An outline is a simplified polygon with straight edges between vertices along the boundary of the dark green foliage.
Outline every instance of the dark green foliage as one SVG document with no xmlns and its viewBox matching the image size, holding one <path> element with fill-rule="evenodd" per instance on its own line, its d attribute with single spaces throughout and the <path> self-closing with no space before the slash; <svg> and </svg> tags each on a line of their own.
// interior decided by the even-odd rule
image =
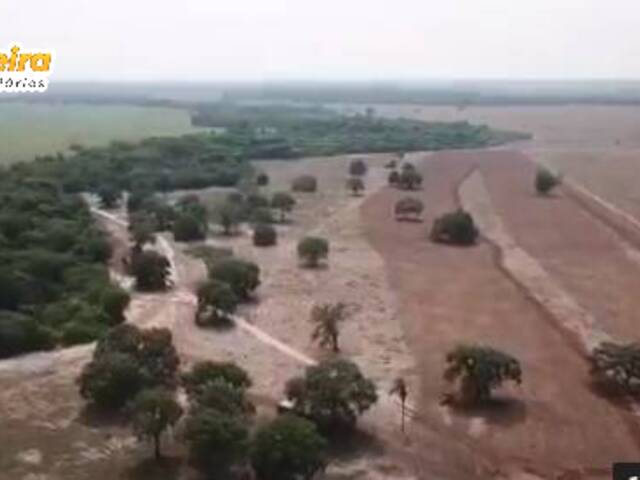
<svg viewBox="0 0 640 480">
<path fill-rule="evenodd" d="M 154 328 L 146 330 L 140 330 L 131 325 L 123 324 L 114 328 L 98 342 L 91 362 L 85 366 L 78 380 L 82 397 L 103 409 L 120 409 L 144 388 L 162 387 L 172 389 L 176 387 L 179 358 L 173 345 L 171 333 L 167 330 Z"/>
<path fill-rule="evenodd" d="M 295 178 L 292 182 L 291 187 L 294 192 L 312 193 L 317 191 L 318 183 L 316 177 L 309 175 L 302 175 Z"/>
<path fill-rule="evenodd" d="M 349 175 L 354 176 L 364 176 L 367 172 L 368 168 L 366 162 L 361 159 L 356 159 L 350 162 L 349 169 Z"/>
<path fill-rule="evenodd" d="M 591 372 L 595 380 L 608 386 L 614 386 L 619 388 L 624 394 L 637 394 L 640 389 L 640 344 L 636 343 L 621 344 L 610 342 L 604 342 L 594 349 L 590 357 L 591 365 Z"/>
<path fill-rule="evenodd" d="M 170 263 L 167 258 L 157 252 L 149 250 L 145 250 L 133 256 L 131 263 L 131 272 L 136 281 L 136 288 L 141 291 L 158 291 L 166 289 L 169 285 L 168 284 L 170 272 Z"/>
<path fill-rule="evenodd" d="M 310 479 L 318 472 L 324 469 L 327 462 L 325 452 L 327 443 L 318 432 L 314 424 L 304 419 L 291 415 L 284 415 L 259 428 L 254 438 L 251 450 L 251 463 L 259 480 L 287 480 Z"/>
<path fill-rule="evenodd" d="M 120 190 L 116 187 L 112 185 L 104 185 L 99 187 L 97 192 L 100 199 L 101 205 L 103 208 L 110 209 L 117 207 L 121 198 L 122 194 Z"/>
<path fill-rule="evenodd" d="M 545 195 L 549 194 L 554 188 L 560 184 L 562 180 L 560 176 L 556 175 L 546 168 L 540 167 L 537 171 L 535 179 L 535 188 L 538 194 Z"/>
<path fill-rule="evenodd" d="M 329 253 L 329 241 L 323 238 L 309 236 L 300 240 L 297 247 L 298 256 L 304 263 L 304 265 L 310 268 L 315 268 L 319 265 L 319 261 L 327 258 Z"/>
<path fill-rule="evenodd" d="M 243 419 L 218 412 L 212 409 L 202 408 L 197 410 L 188 417 L 185 423 L 185 431 L 184 435 L 188 448 L 190 462 L 197 468 L 212 478 L 227 478 L 233 466 L 242 463 L 248 451 L 249 441 L 248 429 Z"/>
<path fill-rule="evenodd" d="M 161 458 L 160 440 L 163 433 L 168 429 L 174 426 L 182 415 L 183 411 L 179 404 L 176 402 L 174 393 L 165 389 L 159 388 L 141 390 L 134 399 L 130 407 L 133 431 L 139 440 L 149 440 L 153 442 L 154 446 L 154 453 L 156 460 Z"/>
<path fill-rule="evenodd" d="M 144 211 L 136 211 L 129 216 L 129 229 L 134 251 L 141 252 L 145 245 L 155 243 L 156 239 L 155 235 L 156 229 L 156 223 L 151 215 Z"/>
<path fill-rule="evenodd" d="M 237 258 L 227 258 L 219 261 L 209 267 L 209 278 L 221 281 L 228 284 L 232 290 L 237 296 L 242 301 L 249 299 L 254 290 L 260 285 L 260 269 L 255 263 Z"/>
<path fill-rule="evenodd" d="M 275 192 L 271 200 L 271 207 L 280 211 L 281 215 L 281 222 L 285 223 L 286 217 L 286 213 L 290 213 L 296 203 L 295 199 L 287 192 Z"/>
<path fill-rule="evenodd" d="M 441 243 L 445 243 L 455 245 L 471 245 L 475 243 L 479 234 L 471 215 L 462 209 L 459 209 L 453 212 L 445 214 L 435 219 L 430 235 L 431 240 Z"/>
<path fill-rule="evenodd" d="M 505 380 L 511 380 L 520 385 L 522 373 L 520 365 L 517 359 L 505 353 L 490 347 L 471 345 L 460 345 L 446 355 L 447 366 L 444 375 L 445 380 L 451 382 L 460 379 L 461 399 L 463 403 L 475 404 L 489 398 L 493 389 L 499 387 Z"/>
<path fill-rule="evenodd" d="M 108 328 L 104 323 L 100 323 L 95 320 L 91 321 L 67 321 L 62 327 L 60 334 L 60 341 L 65 346 L 70 346 L 89 343 L 98 339 L 105 334 Z"/>
<path fill-rule="evenodd" d="M 46 350 L 54 347 L 55 343 L 52 332 L 48 329 L 42 326 L 35 320 L 31 317 L 17 313 L 0 310 L 0 358 L 6 358 L 15 355 L 35 350 Z"/>
<path fill-rule="evenodd" d="M 254 407 L 246 398 L 246 392 L 244 388 L 237 388 L 223 379 L 215 379 L 194 392 L 189 398 L 193 409 L 210 409 L 229 416 L 246 418 L 256 411 Z"/>
<path fill-rule="evenodd" d="M 359 177 L 351 177 L 347 179 L 346 186 L 352 193 L 355 196 L 359 195 L 365 188 L 364 181 Z"/>
<path fill-rule="evenodd" d="M 198 308 L 196 312 L 196 323 L 201 326 L 214 325 L 219 325 L 229 321 L 229 316 L 234 313 L 240 299 L 227 282 L 215 279 L 207 281 L 199 286 L 197 293 L 198 301 Z"/>
<path fill-rule="evenodd" d="M 199 220 L 194 215 L 186 213 L 178 214 L 173 223 L 172 231 L 175 241 L 183 242 L 187 242 L 203 240 L 206 238 L 206 223 L 204 223 Z"/>
<path fill-rule="evenodd" d="M 205 361 L 194 364 L 190 371 L 182 375 L 182 382 L 189 396 L 193 396 L 197 395 L 205 390 L 208 385 L 220 380 L 227 383 L 237 389 L 245 390 L 252 386 L 252 382 L 247 372 L 243 369 L 234 363 L 228 362 L 222 362 Z"/>
<path fill-rule="evenodd" d="M 287 383 L 286 392 L 287 397 L 294 403 L 294 412 L 303 417 L 311 419 L 322 429 L 328 430 L 341 429 L 350 429 L 354 427 L 358 417 L 372 406 L 377 400 L 376 388 L 372 381 L 364 377 L 357 365 L 349 361 L 340 359 L 326 360 L 316 366 L 308 367 L 304 377 L 298 377 L 291 380 Z"/>
<path fill-rule="evenodd" d="M 395 216 L 397 220 L 418 220 L 424 209 L 424 205 L 422 201 L 414 197 L 405 197 L 396 202 L 394 209 Z"/>
<path fill-rule="evenodd" d="M 124 322 L 125 318 L 124 313 L 130 302 L 130 295 L 124 290 L 116 286 L 109 286 L 102 290 L 100 297 L 100 302 L 111 326 Z"/>
<path fill-rule="evenodd" d="M 274 246 L 277 242 L 277 232 L 275 228 L 271 225 L 267 224 L 257 224 L 254 229 L 253 234 L 253 242 L 255 246 Z"/>
</svg>

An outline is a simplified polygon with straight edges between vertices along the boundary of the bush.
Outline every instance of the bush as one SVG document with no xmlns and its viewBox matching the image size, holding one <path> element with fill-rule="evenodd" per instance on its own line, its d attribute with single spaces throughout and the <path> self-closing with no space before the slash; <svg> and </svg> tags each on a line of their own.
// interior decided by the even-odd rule
<svg viewBox="0 0 640 480">
<path fill-rule="evenodd" d="M 591 373 L 596 381 L 607 386 L 614 386 L 620 389 L 624 394 L 637 394 L 640 389 L 640 344 L 636 343 L 622 344 L 610 342 L 603 342 L 593 351 L 590 357 L 591 365 Z"/>
<path fill-rule="evenodd" d="M 42 327 L 32 318 L 25 315 L 11 312 L 0 311 L 0 358 L 6 358 L 15 355 L 36 350 L 45 350 L 53 348 L 55 344 L 54 339 L 50 331 Z"/>
<path fill-rule="evenodd" d="M 198 307 L 196 313 L 196 323 L 201 326 L 212 325 L 218 325 L 229 320 L 229 316 L 234 313 L 239 301 L 238 296 L 227 283 L 214 279 L 206 282 L 199 286 L 197 293 L 198 301 Z"/>
<path fill-rule="evenodd" d="M 243 217 L 243 206 L 227 201 L 216 210 L 217 221 L 223 229 L 224 235 L 229 235 L 233 234 L 236 227 L 239 224 Z"/>
<path fill-rule="evenodd" d="M 261 224 L 265 224 L 269 225 L 275 223 L 275 220 L 272 213 L 271 209 L 267 208 L 256 208 L 251 214 L 250 219 L 252 224 L 255 225 Z"/>
<path fill-rule="evenodd" d="M 470 345 L 461 345 L 447 354 L 446 359 L 447 365 L 444 375 L 445 380 L 452 382 L 460 378 L 461 400 L 465 403 L 476 404 L 490 397 L 492 389 L 499 387 L 504 381 L 511 380 L 520 385 L 522 374 L 520 364 L 515 358 L 505 353 L 489 347 Z"/>
<path fill-rule="evenodd" d="M 304 263 L 306 267 L 314 268 L 319 265 L 319 261 L 328 257 L 329 251 L 329 243 L 326 239 L 318 237 L 313 237 L 306 237 L 300 240 L 297 247 L 298 256 Z"/>
<path fill-rule="evenodd" d="M 111 326 L 117 325 L 125 321 L 125 317 L 124 313 L 128 307 L 131 299 L 129 293 L 121 288 L 116 286 L 110 286 L 101 291 L 100 298 L 100 303 L 104 312 L 107 316 Z"/>
<path fill-rule="evenodd" d="M 209 271 L 209 278 L 221 281 L 227 283 L 236 296 L 241 300 L 247 300 L 255 289 L 260 285 L 260 269 L 255 263 L 237 258 L 229 258 L 221 260 L 210 266 Z"/>
<path fill-rule="evenodd" d="M 399 175 L 396 184 L 399 188 L 406 190 L 413 190 L 417 189 L 422 185 L 423 179 L 421 175 L 415 170 L 415 167 L 411 166 L 411 168 L 403 168 L 402 172 Z M 410 165 L 409 163 L 404 165 Z"/>
<path fill-rule="evenodd" d="M 249 208 L 253 210 L 253 209 L 262 208 L 268 207 L 270 202 L 268 198 L 262 195 L 258 194 L 249 194 L 246 199 L 246 202 Z"/>
<path fill-rule="evenodd" d="M 394 209 L 395 216 L 397 220 L 417 220 L 422 213 L 424 209 L 424 205 L 422 201 L 416 198 L 412 197 L 405 197 L 396 202 Z"/>
<path fill-rule="evenodd" d="M 269 177 L 266 173 L 262 172 L 257 175 L 256 180 L 256 184 L 259 186 L 267 186 L 269 183 Z"/>
<path fill-rule="evenodd" d="M 297 377 L 288 382 L 286 388 L 286 397 L 293 402 L 294 412 L 305 418 L 311 419 L 319 426 L 324 429 L 331 430 L 344 428 L 351 429 L 355 426 L 358 417 L 371 407 L 377 400 L 376 387 L 372 381 L 364 377 L 357 365 L 350 361 L 338 359 L 324 361 L 316 366 L 308 367 L 304 377 Z"/>
<path fill-rule="evenodd" d="M 400 174 L 395 170 L 394 170 L 389 173 L 388 178 L 388 184 L 391 186 L 396 186 L 399 184 L 400 178 Z"/>
<path fill-rule="evenodd" d="M 203 391 L 208 385 L 218 381 L 223 381 L 237 389 L 245 390 L 252 386 L 252 381 L 247 372 L 236 364 L 231 362 L 223 362 L 203 361 L 194 364 L 190 371 L 186 373 L 182 376 L 182 382 L 189 396 L 197 395 Z"/>
<path fill-rule="evenodd" d="M 361 178 L 357 177 L 352 177 L 347 179 L 346 186 L 352 193 L 355 196 L 359 195 L 365 188 L 364 182 Z"/>
<path fill-rule="evenodd" d="M 281 221 L 283 224 L 286 219 L 285 215 L 291 211 L 295 205 L 296 201 L 289 193 L 285 192 L 276 192 L 273 196 L 271 202 L 271 207 L 280 210 L 281 214 Z"/>
<path fill-rule="evenodd" d="M 92 342 L 102 337 L 107 332 L 107 326 L 97 322 L 68 322 L 63 327 L 61 331 L 61 341 L 63 345 L 68 346 L 78 345 Z"/>
<path fill-rule="evenodd" d="M 206 224 L 201 223 L 195 216 L 188 214 L 179 214 L 173 224 L 172 231 L 175 241 L 182 242 L 187 242 L 204 240 L 206 237 Z"/>
<path fill-rule="evenodd" d="M 277 232 L 275 228 L 271 225 L 265 224 L 257 224 L 254 229 L 253 236 L 253 242 L 255 246 L 274 246 L 277 242 Z"/>
<path fill-rule="evenodd" d="M 368 167 L 364 160 L 360 159 L 356 159 L 350 162 L 349 169 L 349 174 L 353 176 L 363 176 L 367 173 Z"/>
<path fill-rule="evenodd" d="M 475 243 L 479 234 L 471 215 L 462 209 L 459 209 L 454 212 L 445 214 L 435 219 L 430 235 L 432 241 L 457 245 L 471 245 Z"/>
<path fill-rule="evenodd" d="M 550 170 L 542 167 L 537 170 L 535 181 L 535 188 L 538 193 L 542 195 L 546 195 L 550 193 L 553 189 L 561 183 L 561 178 L 557 175 L 553 174 Z"/>
<path fill-rule="evenodd" d="M 313 478 L 316 473 L 324 469 L 326 463 L 325 450 L 327 445 L 322 436 L 318 433 L 314 424 L 308 421 L 292 415 L 284 415 L 257 429 L 251 450 L 251 462 L 259 480 L 297 480 L 301 478 L 308 479 Z"/>
<path fill-rule="evenodd" d="M 292 181 L 292 190 L 295 192 L 312 193 L 317 191 L 317 181 L 316 177 L 309 175 L 303 175 L 296 178 Z"/>
<path fill-rule="evenodd" d="M 148 250 L 135 254 L 132 259 L 131 265 L 132 273 L 136 280 L 136 289 L 143 291 L 157 291 L 164 290 L 168 287 L 168 283 L 170 272 L 170 262 L 166 257 L 154 251 Z"/>
</svg>

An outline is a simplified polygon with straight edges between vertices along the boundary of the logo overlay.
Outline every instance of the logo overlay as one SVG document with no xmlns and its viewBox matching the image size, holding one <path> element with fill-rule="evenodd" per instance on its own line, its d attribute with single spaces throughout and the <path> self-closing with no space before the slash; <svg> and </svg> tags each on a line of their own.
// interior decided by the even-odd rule
<svg viewBox="0 0 640 480">
<path fill-rule="evenodd" d="M 640 463 L 615 463 L 613 466 L 613 480 L 640 480 Z"/>
<path fill-rule="evenodd" d="M 0 50 L 0 92 L 11 93 L 21 93 L 26 92 L 37 93 L 46 91 L 49 84 L 49 77 L 52 71 L 54 56 L 53 52 L 49 50 L 43 51 L 31 51 L 24 49 L 19 43 L 11 43 L 6 50 Z"/>
</svg>

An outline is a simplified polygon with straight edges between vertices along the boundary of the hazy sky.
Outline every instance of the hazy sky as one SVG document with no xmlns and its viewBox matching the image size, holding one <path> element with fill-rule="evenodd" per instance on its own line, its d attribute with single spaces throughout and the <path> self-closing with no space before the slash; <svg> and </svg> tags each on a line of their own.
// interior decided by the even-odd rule
<svg viewBox="0 0 640 480">
<path fill-rule="evenodd" d="M 27 47 L 51 47 L 58 53 L 53 79 L 78 80 L 189 80 L 207 81 L 285 79 L 347 79 L 512 78 L 640 78 L 640 0 L 210 0 L 0 0 L 0 48 L 15 40 Z"/>
</svg>

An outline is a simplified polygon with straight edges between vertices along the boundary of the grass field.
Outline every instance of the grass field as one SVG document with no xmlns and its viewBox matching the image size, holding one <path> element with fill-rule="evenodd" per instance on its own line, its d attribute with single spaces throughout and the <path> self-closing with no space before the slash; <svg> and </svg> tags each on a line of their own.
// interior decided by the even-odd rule
<svg viewBox="0 0 640 480">
<path fill-rule="evenodd" d="M 65 150 L 74 143 L 90 146 L 104 145 L 113 140 L 137 140 L 148 136 L 177 135 L 198 130 L 191 126 L 188 112 L 176 109 L 126 106 L 84 105 L 44 105 L 14 103 L 16 104 L 0 104 L 0 142 L 2 149 L 0 156 L 0 164 L 5 164 L 32 159 L 37 155 L 49 154 Z"/>
</svg>

